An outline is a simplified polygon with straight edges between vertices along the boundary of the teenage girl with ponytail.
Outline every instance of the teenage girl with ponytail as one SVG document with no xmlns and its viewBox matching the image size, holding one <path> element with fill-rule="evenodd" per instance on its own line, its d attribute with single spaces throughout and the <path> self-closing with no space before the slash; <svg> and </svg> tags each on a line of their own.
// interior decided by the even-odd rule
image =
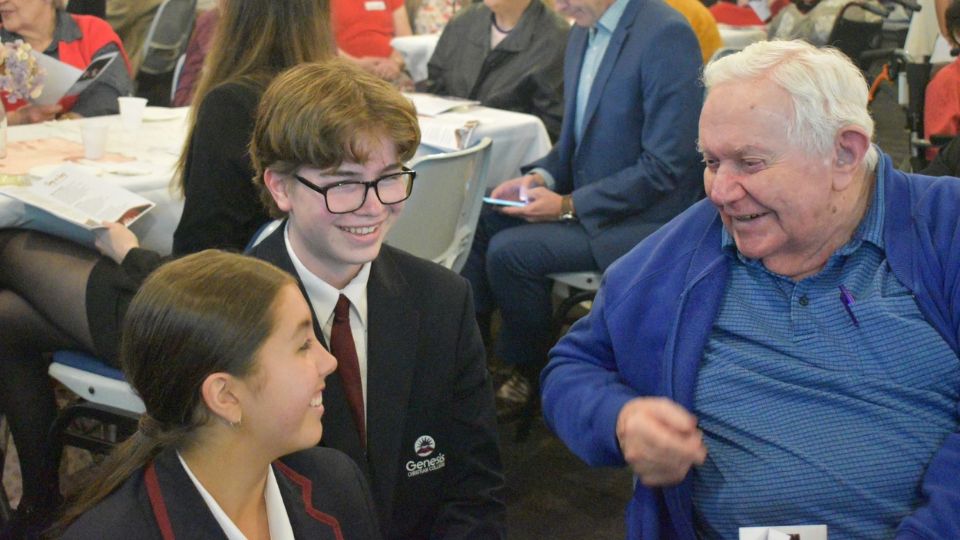
<svg viewBox="0 0 960 540">
<path fill-rule="evenodd" d="M 122 330 L 120 359 L 125 375 L 146 404 L 138 432 L 109 456 L 60 523 L 66 539 L 138 538 L 363 539 L 379 538 L 368 486 L 356 465 L 339 451 L 315 446 L 321 437 L 325 377 L 334 370 L 337 361 L 319 345 L 314 334 L 310 310 L 292 277 L 267 263 L 238 255 L 209 250 L 164 265 L 149 277 L 131 303 Z"/>
</svg>

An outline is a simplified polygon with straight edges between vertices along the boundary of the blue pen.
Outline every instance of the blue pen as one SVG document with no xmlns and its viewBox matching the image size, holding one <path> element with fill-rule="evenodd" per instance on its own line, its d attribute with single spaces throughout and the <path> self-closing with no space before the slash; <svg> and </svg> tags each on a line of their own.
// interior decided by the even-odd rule
<svg viewBox="0 0 960 540">
<path fill-rule="evenodd" d="M 856 327 L 859 327 L 859 322 L 852 308 L 855 302 L 855 299 L 848 289 L 841 283 L 839 287 L 841 301 L 851 320 Z"/>
</svg>

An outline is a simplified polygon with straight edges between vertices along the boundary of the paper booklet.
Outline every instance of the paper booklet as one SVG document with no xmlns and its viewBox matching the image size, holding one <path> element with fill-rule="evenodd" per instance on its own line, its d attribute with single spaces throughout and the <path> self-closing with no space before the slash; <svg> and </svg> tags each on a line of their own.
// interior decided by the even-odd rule
<svg viewBox="0 0 960 540">
<path fill-rule="evenodd" d="M 78 95 L 98 78 L 112 62 L 117 61 L 118 52 L 108 53 L 94 58 L 86 69 L 82 70 L 41 53 L 31 51 L 38 63 L 46 72 L 42 94 L 38 98 L 31 100 L 34 104 L 45 105 L 55 104 L 65 97 Z"/>
<path fill-rule="evenodd" d="M 405 96 L 413 102 L 419 116 L 435 116 L 458 108 L 479 105 L 480 101 L 469 100 L 452 97 L 443 97 L 431 94 L 421 93 L 406 93 Z"/>
<path fill-rule="evenodd" d="M 469 147 L 474 138 L 474 134 L 480 122 L 474 119 L 464 119 L 464 115 L 451 115 L 453 116 L 429 117 L 419 117 L 419 123 L 421 131 L 421 143 L 445 151 L 454 151 Z"/>
<path fill-rule="evenodd" d="M 739 527 L 739 540 L 828 540 L 827 525 L 796 525 L 794 526 L 752 527 Z"/>
<path fill-rule="evenodd" d="M 117 222 L 129 225 L 154 207 L 155 203 L 124 188 L 112 184 L 107 180 L 96 177 L 83 168 L 72 164 L 64 164 L 40 179 L 32 180 L 27 177 L 17 177 L 17 181 L 0 182 L 0 193 L 15 199 L 33 208 L 41 210 L 48 216 L 47 222 L 63 221 L 90 231 L 103 227 L 102 221 Z M 44 227 L 41 219 L 32 227 L 52 233 L 63 229 L 62 224 L 54 223 L 52 227 Z"/>
</svg>

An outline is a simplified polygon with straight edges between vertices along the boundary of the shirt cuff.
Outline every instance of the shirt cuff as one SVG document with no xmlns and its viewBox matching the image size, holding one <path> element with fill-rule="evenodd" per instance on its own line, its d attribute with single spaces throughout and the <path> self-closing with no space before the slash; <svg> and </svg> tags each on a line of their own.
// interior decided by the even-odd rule
<svg viewBox="0 0 960 540">
<path fill-rule="evenodd" d="M 552 174 L 545 169 L 538 167 L 528 170 L 526 174 L 538 174 L 544 179 L 545 185 L 548 189 L 553 190 L 556 184 L 556 182 Z"/>
</svg>

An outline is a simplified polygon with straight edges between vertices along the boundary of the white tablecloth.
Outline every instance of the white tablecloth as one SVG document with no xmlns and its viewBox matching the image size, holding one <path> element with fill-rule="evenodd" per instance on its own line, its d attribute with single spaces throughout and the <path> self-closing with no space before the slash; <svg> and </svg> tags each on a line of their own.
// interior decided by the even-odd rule
<svg viewBox="0 0 960 540">
<path fill-rule="evenodd" d="M 471 107 L 462 111 L 444 113 L 434 118 L 421 118 L 422 125 L 432 122 L 452 126 L 462 126 L 468 122 L 473 121 L 479 122 L 467 144 L 468 145 L 487 137 L 492 138 L 491 161 L 488 176 L 488 186 L 494 186 L 506 180 L 520 175 L 520 167 L 538 159 L 547 153 L 551 147 L 549 137 L 541 120 L 537 117 L 532 115 L 484 107 Z M 443 152 L 442 149 L 431 147 L 428 141 L 423 141 L 417 155 Z"/>
<path fill-rule="evenodd" d="M 137 132 L 128 132 L 123 129 L 118 116 L 97 117 L 93 119 L 61 121 L 10 127 L 8 131 L 9 142 L 48 138 L 61 138 L 81 143 L 80 129 L 83 122 L 103 122 L 109 125 L 107 152 L 119 154 L 134 158 L 133 167 L 149 171 L 148 175 L 119 175 L 98 171 L 100 177 L 139 194 L 156 203 L 156 207 L 130 227 L 138 236 L 143 247 L 169 254 L 172 246 L 172 234 L 179 220 L 183 205 L 182 199 L 173 196 L 170 187 L 175 165 L 186 137 L 186 120 L 188 108 L 172 109 L 149 108 L 145 116 L 155 120 L 145 121 Z M 25 208 L 23 204 L 0 195 L 0 227 L 31 227 L 35 221 L 36 211 Z M 92 235 L 77 236 L 69 234 L 70 228 L 61 233 L 83 243 L 92 242 Z"/>
<path fill-rule="evenodd" d="M 144 122 L 136 134 L 124 131 L 117 116 L 83 120 L 69 120 L 9 128 L 8 137 L 11 142 L 56 137 L 80 142 L 80 127 L 84 121 L 104 122 L 109 125 L 107 152 L 121 154 L 134 158 L 136 167 L 148 170 L 149 174 L 129 176 L 101 172 L 100 177 L 137 193 L 154 202 L 157 206 L 131 226 L 144 247 L 168 254 L 172 246 L 172 236 L 183 209 L 182 199 L 172 193 L 170 187 L 175 165 L 186 137 L 186 120 L 188 109 L 150 109 L 147 117 L 164 118 Z M 479 122 L 472 140 L 478 141 L 487 135 L 493 139 L 489 184 L 494 185 L 519 174 L 519 167 L 544 155 L 550 148 L 549 138 L 541 121 L 535 116 L 475 106 L 463 112 L 446 113 L 440 116 L 445 123 L 460 124 L 472 119 Z M 36 211 L 0 194 L 0 227 L 30 227 L 35 221 Z M 90 243 L 92 236 L 75 236 L 65 230 L 59 233 L 81 242 Z M 437 153 L 443 150 L 422 145 L 417 153 Z"/>
<path fill-rule="evenodd" d="M 427 65 L 437 45 L 440 34 L 425 34 L 396 37 L 391 40 L 391 46 L 403 56 L 407 70 L 414 82 L 419 82 L 427 79 Z"/>
</svg>

